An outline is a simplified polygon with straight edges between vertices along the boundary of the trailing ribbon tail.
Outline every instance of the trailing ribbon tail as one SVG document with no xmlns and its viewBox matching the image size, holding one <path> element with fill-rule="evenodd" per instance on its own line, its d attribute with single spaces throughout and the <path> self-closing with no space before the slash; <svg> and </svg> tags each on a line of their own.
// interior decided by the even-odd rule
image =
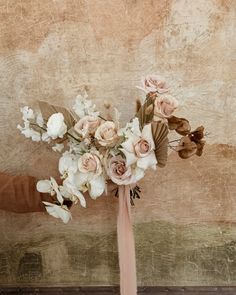
<svg viewBox="0 0 236 295">
<path fill-rule="evenodd" d="M 118 247 L 119 255 L 120 277 L 120 295 L 137 295 L 136 265 L 135 252 L 135 247 L 134 238 L 131 219 L 130 196 L 130 190 L 129 186 L 125 186 L 121 185 L 123 186 L 119 186 L 119 209 L 117 223 Z"/>
</svg>

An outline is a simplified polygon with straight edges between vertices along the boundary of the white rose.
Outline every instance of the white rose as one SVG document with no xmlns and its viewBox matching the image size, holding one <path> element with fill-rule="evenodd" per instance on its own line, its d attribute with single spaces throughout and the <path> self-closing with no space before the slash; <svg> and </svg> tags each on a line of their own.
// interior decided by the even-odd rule
<svg viewBox="0 0 236 295">
<path fill-rule="evenodd" d="M 95 137 L 98 141 L 101 146 L 111 146 L 115 145 L 118 140 L 119 136 L 118 138 L 117 129 L 115 123 L 111 121 L 107 121 L 103 123 L 102 123 L 97 129 L 95 133 Z"/>
<path fill-rule="evenodd" d="M 63 138 L 64 135 L 67 131 L 67 127 L 64 121 L 64 117 L 62 113 L 56 113 L 52 115 L 51 115 L 47 123 L 47 132 L 49 136 L 53 139 L 59 138 L 57 137 Z"/>
</svg>

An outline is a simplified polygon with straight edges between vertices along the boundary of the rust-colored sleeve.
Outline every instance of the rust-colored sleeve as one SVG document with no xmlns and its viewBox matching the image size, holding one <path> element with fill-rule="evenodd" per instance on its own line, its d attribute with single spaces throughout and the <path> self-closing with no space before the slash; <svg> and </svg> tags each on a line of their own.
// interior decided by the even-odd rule
<svg viewBox="0 0 236 295">
<path fill-rule="evenodd" d="M 42 201 L 47 201 L 52 202 L 52 197 L 48 194 L 44 194 L 37 192 L 36 187 L 37 179 L 31 176 L 18 176 L 5 174 L 0 172 L 0 209 L 17 213 L 38 212 L 46 211 Z"/>
</svg>

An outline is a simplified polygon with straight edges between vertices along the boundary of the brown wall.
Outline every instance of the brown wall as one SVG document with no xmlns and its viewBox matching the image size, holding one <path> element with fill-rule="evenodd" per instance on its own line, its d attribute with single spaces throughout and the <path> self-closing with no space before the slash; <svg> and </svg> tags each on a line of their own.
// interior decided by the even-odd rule
<svg viewBox="0 0 236 295">
<path fill-rule="evenodd" d="M 91 97 L 101 109 L 105 100 L 112 102 L 122 113 L 122 119 L 128 121 L 135 109 L 135 99 L 142 94 L 135 88 L 143 74 L 154 73 L 161 75 L 168 81 L 174 95 L 179 99 L 181 106 L 177 114 L 191 119 L 193 127 L 204 124 L 209 134 L 204 156 L 183 161 L 171 153 L 167 168 L 149 173 L 141 183 L 143 194 L 133 210 L 137 255 L 138 285 L 236 285 L 236 201 L 235 197 L 236 175 L 235 89 L 236 67 L 236 40 L 235 36 L 236 0 L 201 0 L 197 1 L 183 0 L 67 0 L 0 0 L 0 170 L 17 174 L 23 173 L 43 177 L 56 174 L 57 156 L 47 145 L 33 143 L 21 136 L 15 126 L 20 122 L 19 107 L 25 104 L 35 107 L 37 99 L 43 99 L 53 103 L 71 106 L 80 88 L 86 88 Z M 73 208 L 73 221 L 67 226 L 41 212 L 21 216 L 0 211 L 0 285 L 38 286 L 79 285 L 112 285 L 118 283 L 118 273 L 116 241 L 116 218 L 117 200 L 109 197 L 89 202 L 88 209 Z"/>
</svg>

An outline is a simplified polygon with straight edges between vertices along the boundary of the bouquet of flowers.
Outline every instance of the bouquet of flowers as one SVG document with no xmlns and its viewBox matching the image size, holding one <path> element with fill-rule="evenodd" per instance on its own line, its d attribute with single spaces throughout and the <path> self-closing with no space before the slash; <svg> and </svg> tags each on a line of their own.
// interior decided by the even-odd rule
<svg viewBox="0 0 236 295">
<path fill-rule="evenodd" d="M 62 180 L 60 184 L 52 177 L 48 180 L 40 180 L 37 184 L 37 191 L 44 193 L 49 193 L 56 198 L 54 203 L 44 202 L 47 212 L 57 218 L 61 218 L 65 224 L 71 219 L 71 215 L 68 204 L 79 202 L 82 207 L 86 207 L 86 191 L 93 200 L 101 196 L 107 191 L 107 185 L 111 182 L 118 185 L 130 185 L 130 198 L 132 205 L 134 197 L 139 197 L 139 189 L 136 185 L 138 181 L 144 177 L 146 170 L 150 168 L 155 170 L 156 166 L 164 167 L 166 163 L 168 154 L 168 148 L 175 150 L 181 158 L 187 158 L 195 154 L 201 156 L 204 145 L 204 130 L 202 126 L 192 131 L 188 120 L 184 118 L 179 118 L 172 115 L 178 106 L 178 100 L 170 95 L 167 84 L 154 75 L 150 75 L 142 80 L 142 87 L 138 87 L 146 93 L 144 104 L 137 100 L 137 113 L 125 126 L 121 126 L 119 121 L 120 113 L 115 109 L 110 111 L 114 115 L 109 118 L 105 118 L 96 110 L 96 106 L 88 99 L 87 94 L 77 96 L 72 111 L 63 107 L 52 105 L 44 101 L 39 101 L 40 112 L 36 113 L 27 106 L 21 108 L 24 125 L 17 127 L 25 137 L 30 138 L 34 141 L 42 141 L 52 144 L 52 149 L 63 154 L 59 160 L 59 170 Z M 169 130 L 175 130 L 182 138 L 169 142 L 167 137 Z M 173 146 L 174 141 L 177 145 Z"/>
<path fill-rule="evenodd" d="M 58 165 L 61 180 L 57 182 L 52 176 L 47 180 L 40 180 L 37 184 L 37 191 L 44 193 L 49 193 L 54 199 L 54 203 L 44 202 L 47 212 L 54 217 L 62 219 L 66 224 L 71 218 L 70 205 L 79 203 L 82 207 L 86 207 L 86 194 L 95 199 L 105 194 L 109 185 L 115 185 L 115 196 L 119 196 L 119 210 L 117 224 L 120 273 L 120 287 L 122 295 L 136 295 L 135 251 L 130 212 L 130 205 L 134 203 L 134 199 L 139 196 L 140 190 L 136 183 L 143 178 L 147 169 L 155 169 L 166 165 L 169 149 L 176 151 L 181 158 L 186 159 L 194 155 L 201 156 L 205 142 L 204 137 L 204 127 L 200 126 L 192 132 L 188 119 L 180 118 L 173 115 L 178 106 L 178 100 L 171 95 L 166 83 L 153 74 L 142 79 L 142 86 L 138 88 L 145 92 L 146 96 L 143 105 L 138 99 L 136 114 L 123 126 L 119 123 L 120 114 L 116 109 L 106 104 L 110 116 L 106 118 L 98 112 L 92 101 L 88 99 L 87 94 L 77 96 L 72 111 L 60 106 L 52 105 L 44 101 L 39 101 L 40 111 L 36 113 L 27 106 L 21 108 L 24 125 L 18 127 L 22 134 L 34 141 L 44 141 L 51 145 L 53 150 L 62 153 Z M 179 135 L 178 139 L 168 141 L 168 131 L 174 131 Z"/>
</svg>

